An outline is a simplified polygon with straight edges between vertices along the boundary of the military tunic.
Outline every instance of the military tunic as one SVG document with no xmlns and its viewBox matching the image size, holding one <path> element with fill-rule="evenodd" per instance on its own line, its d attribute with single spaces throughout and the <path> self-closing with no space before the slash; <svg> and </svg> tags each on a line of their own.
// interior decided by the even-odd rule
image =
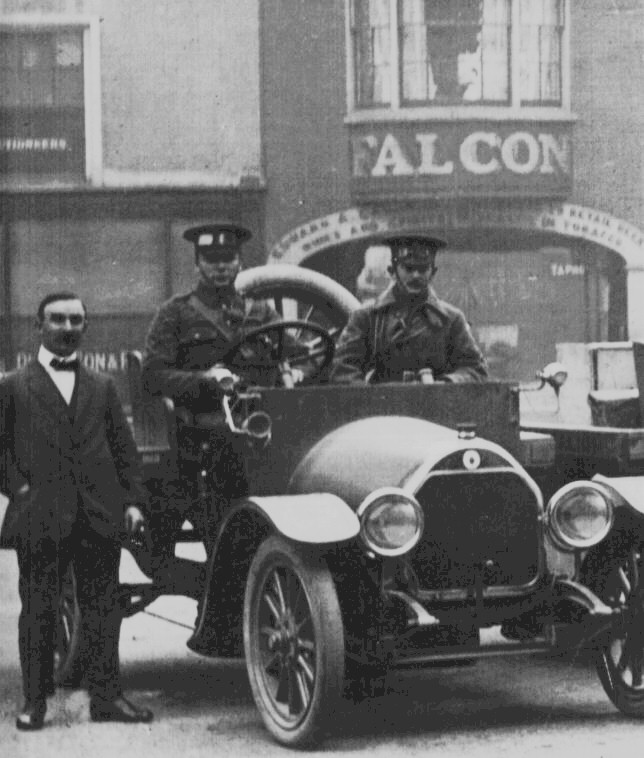
<svg viewBox="0 0 644 758">
<path fill-rule="evenodd" d="M 350 383 L 361 381 L 370 373 L 372 382 L 401 381 L 405 371 L 417 371 L 423 368 L 431 368 L 437 381 L 470 382 L 484 381 L 487 377 L 486 364 L 463 313 L 453 306 L 437 298 L 431 289 L 425 299 L 420 300 L 402 296 L 394 283 L 373 304 L 357 309 L 351 316 L 339 339 L 331 372 L 331 382 Z"/>
<path fill-rule="evenodd" d="M 225 357 L 235 343 L 251 329 L 279 321 L 280 316 L 267 301 L 244 298 L 232 289 L 222 297 L 200 284 L 192 293 L 175 296 L 161 306 L 151 325 L 146 339 L 143 362 L 143 378 L 147 391 L 171 397 L 177 405 L 196 410 L 212 409 L 213 399 L 218 397 L 217 381 L 206 379 L 205 372 Z M 245 371 L 242 364 L 226 366 L 236 373 Z M 260 377 L 253 375 L 242 377 L 255 383 L 260 383 Z"/>
<path fill-rule="evenodd" d="M 179 409 L 177 416 L 177 438 L 179 449 L 179 491 L 183 492 L 184 504 L 178 497 L 175 511 L 161 514 L 159 532 L 174 533 L 185 516 L 191 521 L 209 545 L 214 537 L 214 529 L 229 499 L 246 495 L 248 490 L 244 442 L 226 428 L 220 403 L 223 392 L 217 380 L 206 376 L 207 370 L 224 359 L 234 344 L 251 329 L 279 321 L 279 314 L 265 301 L 242 297 L 232 289 L 224 293 L 216 293 L 200 284 L 193 292 L 173 297 L 161 306 L 150 327 L 145 344 L 143 363 L 143 381 L 145 389 L 152 394 L 170 397 Z M 261 383 L 261 377 L 247 371 L 228 362 L 225 366 L 251 383 Z M 198 485 L 203 470 L 210 471 L 207 483 L 211 496 L 204 500 Z"/>
</svg>

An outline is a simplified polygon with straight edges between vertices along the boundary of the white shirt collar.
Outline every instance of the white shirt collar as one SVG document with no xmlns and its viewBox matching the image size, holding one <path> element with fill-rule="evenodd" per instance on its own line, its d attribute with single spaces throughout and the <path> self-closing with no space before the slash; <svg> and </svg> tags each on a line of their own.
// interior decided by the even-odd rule
<svg viewBox="0 0 644 758">
<path fill-rule="evenodd" d="M 65 362 L 77 359 L 77 353 L 75 352 L 68 356 L 59 356 L 53 353 L 43 345 L 41 345 L 38 352 L 37 360 L 44 368 L 49 368 L 52 359 L 56 358 Z"/>
<path fill-rule="evenodd" d="M 62 396 L 68 406 L 71 402 L 76 382 L 76 371 L 59 371 L 52 368 L 50 364 L 53 358 L 67 361 L 76 358 L 76 351 L 71 355 L 64 358 L 56 355 L 41 345 L 39 350 L 37 359 L 49 376 Z"/>
</svg>

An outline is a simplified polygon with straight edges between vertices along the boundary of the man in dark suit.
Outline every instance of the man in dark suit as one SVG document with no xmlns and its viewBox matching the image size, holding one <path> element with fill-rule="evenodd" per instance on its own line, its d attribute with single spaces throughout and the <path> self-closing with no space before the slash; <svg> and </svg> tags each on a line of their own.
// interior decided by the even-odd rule
<svg viewBox="0 0 644 758">
<path fill-rule="evenodd" d="M 36 360 L 0 380 L 0 491 L 10 499 L 0 534 L 0 547 L 17 549 L 21 610 L 19 618 L 19 647 L 25 704 L 15 723 L 19 730 L 34 730 L 43 727 L 47 695 L 52 693 L 57 609 L 61 578 L 71 560 L 75 571 L 85 653 L 83 664 L 90 697 L 90 714 L 92 721 L 149 722 L 153 714 L 132 704 L 122 696 L 118 652 L 121 617 L 117 602 L 120 541 L 123 532 L 135 533 L 143 523 L 142 507 L 146 498 L 135 445 L 111 378 L 81 367 L 76 353 L 88 323 L 84 304 L 74 293 L 56 293 L 45 297 L 39 305 L 36 325 L 42 342 Z"/>
</svg>

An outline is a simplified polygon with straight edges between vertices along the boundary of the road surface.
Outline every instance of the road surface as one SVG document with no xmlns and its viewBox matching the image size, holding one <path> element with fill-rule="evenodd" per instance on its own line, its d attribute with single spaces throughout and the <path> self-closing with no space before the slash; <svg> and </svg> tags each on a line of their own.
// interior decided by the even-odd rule
<svg viewBox="0 0 644 758">
<path fill-rule="evenodd" d="M 391 693 L 380 700 L 342 708 L 335 721 L 335 734 L 311 754 L 377 758 L 428 756 L 435 758 L 537 758 L 641 758 L 644 754 L 644 723 L 632 722 L 620 715 L 606 698 L 592 668 L 582 662 L 552 661 L 532 657 L 485 660 L 472 667 L 396 674 L 390 677 Z M 88 717 L 88 700 L 85 692 L 58 692 L 50 702 L 45 728 L 39 733 L 19 733 L 14 727 L 15 711 L 21 704 L 17 644 L 17 570 L 14 552 L 0 550 L 0 757 L 5 758 L 167 758 L 216 758 L 220 756 L 293 756 L 294 752 L 276 745 L 265 732 L 253 702 L 242 661 L 225 661 L 202 658 L 185 647 L 196 604 L 185 598 L 160 598 L 148 610 L 122 623 L 121 651 L 124 686 L 135 701 L 153 709 L 156 721 L 149 725 L 92 724 Z M 123 576 L 132 579 L 137 569 L 125 553 Z"/>
</svg>

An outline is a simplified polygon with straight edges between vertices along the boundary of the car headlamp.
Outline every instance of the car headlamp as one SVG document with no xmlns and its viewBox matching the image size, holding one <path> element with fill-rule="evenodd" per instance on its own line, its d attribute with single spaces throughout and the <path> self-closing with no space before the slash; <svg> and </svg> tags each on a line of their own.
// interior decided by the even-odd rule
<svg viewBox="0 0 644 758">
<path fill-rule="evenodd" d="M 547 523 L 552 537 L 559 546 L 568 550 L 589 548 L 603 540 L 610 531 L 613 521 L 613 503 L 607 491 L 598 484 L 588 481 L 569 483 L 555 493 L 548 503 L 546 511 Z"/>
<path fill-rule="evenodd" d="M 358 510 L 361 527 L 360 532 L 361 539 L 367 548 L 377 554 L 385 556 L 396 556 L 406 553 L 416 545 L 422 534 L 424 525 L 423 509 L 414 497 L 397 488 L 383 488 L 373 492 L 363 501 Z"/>
</svg>

